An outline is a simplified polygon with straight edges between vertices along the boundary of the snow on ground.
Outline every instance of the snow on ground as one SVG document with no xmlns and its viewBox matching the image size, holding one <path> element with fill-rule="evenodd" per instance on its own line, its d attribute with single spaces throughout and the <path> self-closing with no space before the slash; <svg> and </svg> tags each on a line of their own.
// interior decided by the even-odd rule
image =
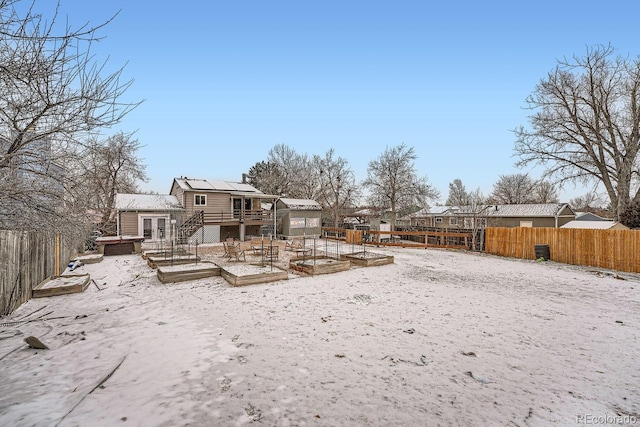
<svg viewBox="0 0 640 427">
<path fill-rule="evenodd" d="M 515 260 L 454 251 L 376 248 L 376 252 L 394 255 L 394 264 L 313 277 L 301 277 L 279 282 L 233 288 L 220 277 L 163 285 L 139 255 L 115 256 L 75 269 L 76 274 L 90 273 L 102 291 L 92 284 L 83 294 L 33 299 L 0 322 L 0 426 L 118 426 L 237 426 L 254 424 L 276 426 L 513 425 L 517 426 L 572 425 L 587 420 L 640 421 L 640 277 L 554 263 Z M 28 348 L 23 339 L 33 335 L 50 347 L 49 351 Z"/>
</svg>

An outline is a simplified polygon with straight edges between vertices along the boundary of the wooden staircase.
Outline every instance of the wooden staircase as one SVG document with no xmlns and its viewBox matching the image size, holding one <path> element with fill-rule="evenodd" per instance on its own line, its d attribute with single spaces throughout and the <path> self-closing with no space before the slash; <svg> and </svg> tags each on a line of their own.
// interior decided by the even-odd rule
<svg viewBox="0 0 640 427">
<path fill-rule="evenodd" d="M 199 229 L 204 225 L 204 211 L 196 211 L 193 215 L 183 222 L 177 230 L 177 244 L 183 244 L 187 243 L 188 239 Z"/>
</svg>

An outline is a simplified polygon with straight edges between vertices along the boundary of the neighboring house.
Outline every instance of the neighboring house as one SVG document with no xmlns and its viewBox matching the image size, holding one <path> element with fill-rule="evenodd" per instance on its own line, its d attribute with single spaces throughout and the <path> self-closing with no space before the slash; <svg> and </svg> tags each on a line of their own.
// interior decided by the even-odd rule
<svg viewBox="0 0 640 427">
<path fill-rule="evenodd" d="M 523 204 L 501 205 L 484 205 L 475 207 L 467 206 L 437 206 L 433 208 L 420 210 L 411 216 L 411 226 L 416 227 L 443 229 L 471 229 L 485 226 L 494 227 L 552 227 L 557 228 L 574 219 L 575 214 L 568 204 L 556 203 L 552 204 Z"/>
<path fill-rule="evenodd" d="M 615 221 L 602 219 L 593 221 L 585 220 L 579 219 L 581 220 L 576 219 L 565 224 L 561 228 L 588 229 L 594 229 L 617 230 L 628 230 L 629 227 Z"/>
<path fill-rule="evenodd" d="M 174 179 L 169 193 L 177 198 L 185 213 L 185 218 L 178 225 L 178 238 L 190 238 L 198 232 L 198 242 L 218 242 L 228 238 L 244 240 L 249 236 L 257 236 L 269 233 L 275 225 L 273 212 L 262 207 L 265 202 L 274 203 L 279 197 L 275 195 L 268 195 L 261 192 L 249 184 L 225 181 L 210 181 L 202 179 L 191 179 L 183 177 Z"/>
<path fill-rule="evenodd" d="M 604 218 L 600 216 L 590 212 L 576 212 L 576 216 L 575 220 L 578 221 L 611 221 L 610 219 Z"/>
<path fill-rule="evenodd" d="M 170 238 L 173 230 L 171 221 L 181 219 L 184 210 L 176 197 L 172 195 L 128 194 L 117 194 L 115 203 L 116 209 L 116 227 L 118 236 L 143 236 L 146 241 L 157 241 Z"/>
<path fill-rule="evenodd" d="M 485 211 L 490 207 L 483 205 L 478 207 L 466 206 L 438 206 L 431 208 L 427 208 L 410 215 L 412 227 L 423 228 L 446 229 L 459 229 L 470 230 L 486 226 L 486 220 Z"/>
<path fill-rule="evenodd" d="M 551 203 L 549 204 L 526 204 L 496 205 L 488 206 L 484 213 L 487 219 L 487 226 L 492 227 L 547 227 L 558 228 L 567 223 L 575 219 L 575 213 L 567 203 Z"/>
<path fill-rule="evenodd" d="M 287 239 L 304 236 L 309 237 L 318 237 L 322 234 L 321 225 L 322 207 L 318 202 L 308 199 L 279 198 L 276 203 L 277 227 L 278 234 Z"/>
</svg>

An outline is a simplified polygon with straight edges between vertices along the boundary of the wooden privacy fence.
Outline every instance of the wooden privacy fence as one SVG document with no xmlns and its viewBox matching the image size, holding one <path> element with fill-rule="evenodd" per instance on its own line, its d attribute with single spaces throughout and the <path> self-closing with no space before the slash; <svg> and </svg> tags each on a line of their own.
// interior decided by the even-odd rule
<svg viewBox="0 0 640 427">
<path fill-rule="evenodd" d="M 541 228 L 531 228 L 519 227 L 517 228 L 487 228 L 485 236 L 485 251 L 492 254 L 525 259 L 535 259 L 535 245 L 549 245 L 550 260 L 569 264 L 590 266 L 610 269 L 627 272 L 640 273 L 640 230 L 603 230 L 581 229 Z"/>
<path fill-rule="evenodd" d="M 31 297 L 33 287 L 55 273 L 56 263 L 59 267 L 60 271 L 64 271 L 67 262 L 73 254 L 73 246 L 67 243 L 52 233 L 0 230 L 0 315 L 8 315 Z M 58 265 L 56 261 L 56 244 L 58 244 L 59 254 Z"/>
</svg>

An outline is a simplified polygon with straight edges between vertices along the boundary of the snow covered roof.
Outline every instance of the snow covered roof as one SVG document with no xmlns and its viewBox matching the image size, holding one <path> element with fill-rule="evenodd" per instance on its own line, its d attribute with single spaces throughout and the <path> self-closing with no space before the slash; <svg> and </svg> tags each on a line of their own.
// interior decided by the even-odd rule
<svg viewBox="0 0 640 427">
<path fill-rule="evenodd" d="M 176 197 L 172 195 L 150 194 L 116 194 L 115 206 L 117 210 L 126 211 L 156 211 L 179 210 L 184 210 Z"/>
<path fill-rule="evenodd" d="M 298 210 L 321 210 L 322 208 L 319 203 L 313 200 L 309 199 L 300 199 L 284 198 L 280 198 L 279 201 L 286 205 L 289 209 Z"/>
<path fill-rule="evenodd" d="M 507 205 L 447 206 L 436 206 L 423 209 L 409 216 L 414 217 L 419 217 L 445 215 L 452 216 L 462 216 L 470 214 L 476 214 L 494 217 L 555 217 L 567 207 L 572 212 L 570 208 L 567 204 L 559 203 L 554 203 L 550 204 L 515 204 Z"/>
<path fill-rule="evenodd" d="M 563 203 L 552 203 L 550 204 L 521 204 L 499 205 L 491 205 L 483 212 L 486 216 L 505 217 L 554 217 L 560 213 L 568 205 Z"/>
<path fill-rule="evenodd" d="M 627 229 L 629 228 L 615 221 L 601 220 L 591 221 L 577 220 L 573 220 L 562 226 L 560 228 L 586 229 Z"/>
</svg>

